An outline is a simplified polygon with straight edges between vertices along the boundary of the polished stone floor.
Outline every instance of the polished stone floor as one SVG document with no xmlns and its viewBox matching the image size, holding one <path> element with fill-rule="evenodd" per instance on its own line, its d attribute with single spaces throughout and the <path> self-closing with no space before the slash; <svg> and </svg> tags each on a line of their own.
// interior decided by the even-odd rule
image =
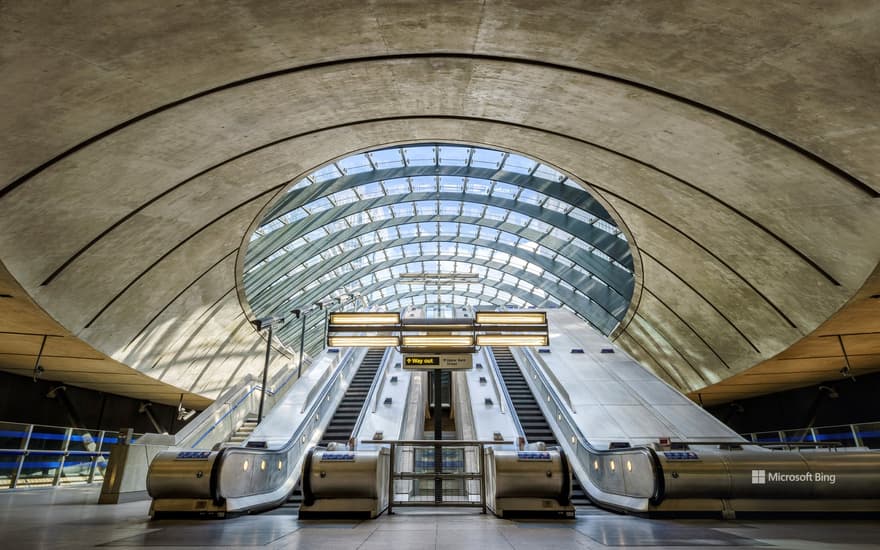
<svg viewBox="0 0 880 550">
<path fill-rule="evenodd" d="M 880 548 L 880 521 L 871 519 L 795 520 L 766 519 L 725 521 L 710 519 L 669 520 L 645 519 L 613 514 L 590 508 L 579 509 L 576 520 L 548 521 L 528 520 L 508 521 L 470 511 L 421 509 L 408 509 L 371 521 L 298 521 L 294 512 L 285 510 L 224 520 L 148 520 L 149 501 L 112 505 L 97 505 L 97 488 L 25 489 L 0 493 L 0 533 L 7 550 L 22 548 L 183 548 L 251 547 L 304 549 L 421 550 L 433 549 L 528 550 L 591 548 L 725 548 L 854 549 Z"/>
</svg>

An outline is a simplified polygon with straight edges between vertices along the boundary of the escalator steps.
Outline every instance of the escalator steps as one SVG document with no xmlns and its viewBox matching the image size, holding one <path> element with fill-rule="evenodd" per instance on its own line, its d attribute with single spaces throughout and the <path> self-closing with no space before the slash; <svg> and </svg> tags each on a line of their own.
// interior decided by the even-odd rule
<svg viewBox="0 0 880 550">
<path fill-rule="evenodd" d="M 385 352 L 385 348 L 370 348 L 367 352 L 328 425 L 318 445 L 325 446 L 331 442 L 347 442 L 360 414 L 369 391 L 378 370 L 381 365 L 381 360 Z"/>
</svg>

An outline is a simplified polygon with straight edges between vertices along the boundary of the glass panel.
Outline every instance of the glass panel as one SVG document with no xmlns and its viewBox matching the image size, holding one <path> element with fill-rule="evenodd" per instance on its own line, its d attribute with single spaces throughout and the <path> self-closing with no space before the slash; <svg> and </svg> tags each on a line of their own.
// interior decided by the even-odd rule
<svg viewBox="0 0 880 550">
<path fill-rule="evenodd" d="M 293 223 L 299 220 L 304 218 L 308 215 L 306 211 L 302 208 L 298 208 L 283 215 L 278 218 L 282 223 L 288 224 Z M 352 194 L 353 200 L 357 200 L 357 197 L 353 194 L 355 193 L 348 191 Z"/>
<path fill-rule="evenodd" d="M 383 169 L 394 168 L 403 166 L 403 161 L 399 149 L 394 148 L 376 151 L 369 153 L 369 155 L 378 169 Z"/>
<path fill-rule="evenodd" d="M 462 208 L 461 215 L 465 217 L 482 218 L 485 207 L 486 206 L 482 205 L 473 203 L 463 203 Z"/>
<path fill-rule="evenodd" d="M 496 241 L 500 232 L 494 229 L 482 226 L 481 226 L 479 230 L 480 238 L 485 240 L 492 241 Z"/>
<path fill-rule="evenodd" d="M 24 446 L 27 430 L 27 424 L 3 422 L 0 422 L 0 449 L 8 450 L 9 449 L 20 449 Z"/>
<path fill-rule="evenodd" d="M 66 428 L 59 427 L 35 425 L 28 448 L 38 450 L 63 450 L 64 441 L 66 432 Z"/>
<path fill-rule="evenodd" d="M 511 199 L 517 194 L 520 189 L 519 187 L 501 182 L 496 182 L 492 191 L 492 196 L 502 198 Z"/>
<path fill-rule="evenodd" d="M 552 226 L 536 218 L 533 218 L 528 225 L 529 228 L 541 233 L 545 234 L 552 230 Z"/>
<path fill-rule="evenodd" d="M 486 168 L 498 168 L 505 153 L 499 151 L 495 151 L 477 148 L 475 148 L 471 163 L 471 166 Z"/>
<path fill-rule="evenodd" d="M 479 231 L 479 227 L 474 225 L 464 224 L 459 225 L 459 234 L 463 237 L 472 239 L 476 239 Z"/>
<path fill-rule="evenodd" d="M 562 213 L 566 213 L 573 208 L 571 205 L 551 197 L 543 204 L 543 207 Z"/>
<path fill-rule="evenodd" d="M 507 222 L 518 226 L 523 227 L 527 226 L 532 220 L 530 217 L 515 211 L 510 211 L 507 218 Z"/>
<path fill-rule="evenodd" d="M 404 203 L 400 204 L 396 204 L 391 207 L 393 211 L 395 217 L 410 217 L 415 215 L 412 203 Z"/>
<path fill-rule="evenodd" d="M 430 193 L 437 192 L 437 179 L 432 176 L 420 176 L 411 178 L 411 186 L 414 192 L 421 193 Z"/>
<path fill-rule="evenodd" d="M 857 425 L 856 429 L 863 445 L 871 449 L 880 449 L 880 423 L 866 423 Z"/>
<path fill-rule="evenodd" d="M 93 459 L 91 455 L 87 453 L 73 453 L 65 458 L 59 481 L 60 485 L 65 485 L 79 483 L 84 483 L 88 482 Z"/>
<path fill-rule="evenodd" d="M 562 180 L 565 176 L 559 172 L 545 165 L 542 164 L 534 171 L 533 176 L 558 182 Z"/>
<path fill-rule="evenodd" d="M 519 201 L 524 202 L 529 204 L 538 205 L 546 198 L 545 196 L 529 189 L 522 189 L 517 199 Z"/>
<path fill-rule="evenodd" d="M 387 195 L 405 194 L 411 192 L 410 184 L 406 179 L 398 178 L 399 179 L 388 180 L 383 183 Z"/>
<path fill-rule="evenodd" d="M 613 225 L 601 219 L 597 219 L 593 225 L 598 228 L 608 233 L 615 235 L 619 232 L 617 228 Z"/>
<path fill-rule="evenodd" d="M 459 255 L 464 256 L 473 256 L 476 246 L 468 244 L 459 243 L 457 247 Z"/>
<path fill-rule="evenodd" d="M 294 191 L 300 189 L 301 189 L 310 185 L 313 183 L 309 178 L 304 178 L 295 184 L 288 192 Z"/>
<path fill-rule="evenodd" d="M 317 182 L 325 181 L 336 178 L 342 176 L 341 172 L 332 164 L 320 168 L 310 176 Z"/>
<path fill-rule="evenodd" d="M 361 186 L 357 187 L 355 190 L 361 199 L 379 198 L 378 197 L 384 196 L 384 192 L 381 187 L 379 183 L 371 183 Z"/>
<path fill-rule="evenodd" d="M 458 236 L 458 224 L 453 222 L 441 222 L 439 225 L 439 231 L 441 235 L 454 236 Z"/>
<path fill-rule="evenodd" d="M 502 168 L 508 171 L 525 174 L 529 174 L 536 167 L 537 163 L 532 160 L 522 156 L 514 154 L 510 154 L 507 158 Z"/>
<path fill-rule="evenodd" d="M 451 193 L 464 193 L 465 186 L 464 182 L 464 178 L 447 176 L 442 176 L 440 179 L 440 191 Z"/>
<path fill-rule="evenodd" d="M 498 242 L 506 244 L 510 246 L 516 246 L 519 237 L 509 233 L 503 232 L 498 236 Z"/>
<path fill-rule="evenodd" d="M 492 182 L 488 180 L 473 178 L 467 179 L 466 192 L 470 194 L 488 195 L 489 191 L 492 186 Z"/>
<path fill-rule="evenodd" d="M 332 208 L 333 205 L 327 197 L 322 197 L 303 206 L 303 208 L 310 214 L 314 214 Z"/>
<path fill-rule="evenodd" d="M 441 201 L 440 206 L 440 211 L 441 215 L 448 216 L 459 216 L 462 208 L 462 203 L 458 202 L 448 201 Z"/>
<path fill-rule="evenodd" d="M 835 426 L 815 428 L 816 440 L 821 443 L 838 443 L 842 446 L 852 447 L 856 446 L 854 432 L 848 424 L 841 426 Z"/>
<path fill-rule="evenodd" d="M 53 482 L 57 470 L 61 464 L 62 454 L 48 454 L 32 453 L 27 456 L 23 463 L 21 474 L 17 482 L 17 486 L 21 487 L 28 486 L 51 486 Z"/>
<path fill-rule="evenodd" d="M 440 164 L 448 166 L 463 166 L 467 164 L 470 148 L 450 146 L 439 146 L 439 152 Z"/>
<path fill-rule="evenodd" d="M 408 165 L 413 166 L 418 166 L 435 165 L 435 151 L 433 146 L 418 146 L 402 148 Z"/>
<path fill-rule="evenodd" d="M 485 211 L 484 216 L 489 219 L 497 221 L 503 221 L 507 215 L 508 211 L 497 207 L 492 206 L 488 206 Z"/>
<path fill-rule="evenodd" d="M 353 174 L 372 170 L 372 167 L 365 154 L 360 154 L 344 158 L 337 163 L 346 174 Z"/>
<path fill-rule="evenodd" d="M 402 238 L 414 238 L 417 234 L 417 226 L 413 224 L 409 224 L 397 227 Z"/>
</svg>

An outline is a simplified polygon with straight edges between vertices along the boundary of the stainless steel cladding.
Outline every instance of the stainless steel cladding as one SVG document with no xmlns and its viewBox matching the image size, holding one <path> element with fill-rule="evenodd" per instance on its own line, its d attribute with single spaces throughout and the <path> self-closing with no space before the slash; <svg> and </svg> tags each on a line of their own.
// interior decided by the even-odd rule
<svg viewBox="0 0 880 550">
<path fill-rule="evenodd" d="M 656 498 L 660 492 L 656 481 L 657 475 L 655 461 L 650 450 L 643 448 L 625 450 L 598 452 L 590 452 L 587 457 L 589 462 L 586 466 L 588 473 L 588 481 L 604 493 L 645 499 Z"/>
<path fill-rule="evenodd" d="M 317 447 L 311 451 L 304 464 L 302 479 L 303 503 L 300 509 L 300 517 L 310 517 L 328 515 L 356 515 L 374 518 L 383 512 L 388 506 L 388 484 L 389 450 L 385 448 L 370 450 L 329 450 Z"/>
<path fill-rule="evenodd" d="M 512 514 L 548 513 L 573 517 L 574 511 L 571 501 L 571 472 L 566 458 L 562 452 L 556 449 L 529 451 L 519 451 L 490 449 L 486 454 L 487 504 L 494 513 L 502 517 Z"/>
<path fill-rule="evenodd" d="M 182 451 L 176 450 L 162 452 L 155 457 L 149 468 L 146 485 L 148 493 L 153 499 L 170 499 L 179 498 L 208 499 L 212 498 L 211 487 L 211 473 L 219 453 L 211 451 Z"/>
<path fill-rule="evenodd" d="M 658 452 L 664 479 L 664 499 L 679 498 L 718 498 L 801 499 L 877 499 L 880 485 L 880 454 L 868 452 L 799 452 L 737 450 L 723 451 L 695 447 L 688 451 L 676 451 Z"/>
<path fill-rule="evenodd" d="M 570 475 L 567 465 L 563 464 L 564 457 L 558 450 L 523 452 L 498 450 L 494 452 L 494 466 L 495 494 L 497 498 L 518 497 L 551 498 L 565 500 L 570 500 Z M 533 458 L 537 456 L 547 458 Z"/>
</svg>

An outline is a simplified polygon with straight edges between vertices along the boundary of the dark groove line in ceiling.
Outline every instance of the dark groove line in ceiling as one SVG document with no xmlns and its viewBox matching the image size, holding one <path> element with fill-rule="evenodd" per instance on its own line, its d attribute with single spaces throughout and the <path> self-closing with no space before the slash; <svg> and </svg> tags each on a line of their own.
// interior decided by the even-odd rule
<svg viewBox="0 0 880 550">
<path fill-rule="evenodd" d="M 279 185 L 269 189 L 239 204 L 220 215 L 197 230 L 179 242 L 139 274 L 132 280 L 104 306 L 97 312 L 97 314 L 82 328 L 87 329 L 114 303 L 147 273 L 155 267 L 171 254 L 210 226 L 247 204 L 256 200 L 268 194 L 278 190 L 283 186 Z"/>
<path fill-rule="evenodd" d="M 772 359 L 778 361 L 800 360 L 821 359 L 841 359 L 845 356 L 842 353 L 837 355 L 804 356 L 790 357 L 778 357 Z M 880 357 L 880 353 L 850 353 L 848 350 L 846 357 Z"/>
<path fill-rule="evenodd" d="M 759 349 L 745 333 L 740 330 L 738 326 L 722 312 L 718 308 L 713 302 L 708 299 L 692 285 L 676 272 L 670 268 L 657 258 L 645 250 L 641 250 L 641 253 L 648 257 L 679 280 L 687 287 L 696 294 L 706 303 L 733 328 L 737 331 L 744 340 L 753 348 L 756 353 L 760 353 Z"/>
<path fill-rule="evenodd" d="M 662 331 L 662 326 L 658 326 L 653 324 L 643 315 L 639 311 L 635 314 L 644 322 L 658 332 L 663 339 L 666 345 L 678 355 L 698 376 L 703 382 L 703 383 L 708 385 L 709 383 L 704 376 L 676 346 L 671 342 L 666 333 Z M 661 346 L 661 343 L 654 340 L 648 333 L 648 337 L 657 344 Z"/>
<path fill-rule="evenodd" d="M 665 308 L 669 311 L 687 327 L 718 359 L 723 364 L 725 368 L 730 369 L 728 364 L 720 355 L 702 336 L 694 327 L 673 309 L 654 293 L 647 288 L 644 290 L 649 294 Z"/>
<path fill-rule="evenodd" d="M 213 316 L 214 313 L 212 313 L 215 307 L 231 292 L 236 289 L 233 287 L 225 292 L 218 298 L 207 308 L 193 321 L 193 325 L 197 324 L 205 315 L 210 314 Z M 127 348 L 133 344 L 140 334 L 140 333 L 136 336 L 128 343 L 124 349 Z M 142 329 L 141 333 L 146 330 L 149 326 L 149 324 Z M 168 307 L 172 304 L 170 303 L 164 307 Z M 149 370 L 155 367 L 155 363 Z"/>
<path fill-rule="evenodd" d="M 880 193 L 848 172 L 802 146 L 762 127 L 725 111 L 669 91 L 620 76 L 589 69 L 534 59 L 496 55 L 458 52 L 435 53 L 430 52 L 407 53 L 357 57 L 319 62 L 272 71 L 226 83 L 165 104 L 140 114 L 101 132 L 66 150 L 21 176 L 0 190 L 0 200 L 9 192 L 58 161 L 119 130 L 149 117 L 190 101 L 215 93 L 267 79 L 318 69 L 349 64 L 417 59 L 454 59 L 479 60 L 528 65 L 585 75 L 617 83 L 652 93 L 712 114 L 757 133 L 802 155 L 842 178 L 872 198 L 880 197 Z"/>
<path fill-rule="evenodd" d="M 21 356 L 30 357 L 53 358 L 57 358 L 81 360 L 104 361 L 105 357 L 89 357 L 79 356 L 57 355 L 30 353 L 2 352 L 0 352 L 0 356 Z"/>
<path fill-rule="evenodd" d="M 673 369 L 677 376 L 672 376 L 666 365 L 656 359 L 653 355 L 636 336 L 628 332 L 621 334 L 626 336 L 628 340 L 638 346 L 658 368 L 666 374 L 668 378 L 674 382 L 679 389 L 686 390 L 684 385 L 685 381 L 681 378 L 681 382 L 677 379 L 681 377 L 679 373 Z M 639 315 L 637 313 L 632 316 L 634 318 Z"/>
<path fill-rule="evenodd" d="M 518 128 L 559 137 L 573 141 L 608 152 L 674 179 L 727 207 L 772 237 L 815 269 L 833 284 L 840 284 L 814 261 L 785 240 L 751 218 L 713 195 L 682 179 L 636 158 L 599 144 L 563 133 L 534 126 L 502 120 L 468 116 L 426 115 L 402 115 L 358 120 L 327 126 L 288 136 L 266 143 L 223 160 L 179 182 L 130 212 L 115 222 L 86 244 L 58 267 L 40 285 L 48 285 L 77 259 L 100 240 L 138 213 L 179 188 L 212 171 L 249 155 L 285 142 L 305 137 L 352 126 L 388 122 L 418 120 L 459 120 L 471 122 L 485 122 Z M 599 190 L 598 186 L 575 174 L 577 179 Z M 292 182 L 295 178 L 284 181 L 280 186 L 285 186 Z"/>
<path fill-rule="evenodd" d="M 773 302 L 742 275 L 730 265 L 695 239 L 674 225 L 647 209 L 607 189 L 597 186 L 590 182 L 586 182 L 601 191 L 617 198 L 627 203 L 640 210 L 664 224 L 683 236 L 708 254 L 734 274 L 747 285 L 769 305 L 793 328 L 798 329 L 795 323 Z"/>
<path fill-rule="evenodd" d="M 130 345 L 147 330 L 150 325 L 175 302 L 188 290 L 206 275 L 237 251 L 237 248 L 229 252 L 203 272 L 179 292 L 156 313 L 135 335 L 126 346 Z"/>
<path fill-rule="evenodd" d="M 0 331 L 0 334 L 18 335 L 25 336 L 33 336 L 42 337 L 44 336 L 54 338 L 65 338 L 65 335 L 52 334 L 38 333 L 22 332 L 8 331 Z"/>
</svg>

